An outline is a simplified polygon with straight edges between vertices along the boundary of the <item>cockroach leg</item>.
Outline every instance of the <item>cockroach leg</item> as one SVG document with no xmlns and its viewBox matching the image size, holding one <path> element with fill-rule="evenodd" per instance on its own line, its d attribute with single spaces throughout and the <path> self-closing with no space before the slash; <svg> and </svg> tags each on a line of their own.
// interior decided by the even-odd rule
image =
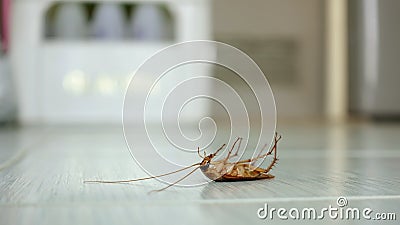
<svg viewBox="0 0 400 225">
<path fill-rule="evenodd" d="M 200 148 L 198 146 L 197 152 L 200 158 L 204 158 L 206 156 L 202 157 L 204 156 L 201 156 L 200 152 Z"/>
<path fill-rule="evenodd" d="M 258 154 L 256 158 L 259 158 L 261 155 L 263 151 L 264 153 L 265 148 L 266 150 L 267 144 L 264 144 L 264 145 Z"/>
<path fill-rule="evenodd" d="M 275 134 L 274 141 L 274 145 L 266 154 L 262 155 L 260 154 L 264 151 L 263 150 L 260 152 L 256 158 L 262 158 L 272 154 L 273 151 L 276 150 L 278 141 L 281 139 L 281 136 L 276 133 Z M 264 145 L 263 149 L 265 149 L 267 145 Z"/>
<path fill-rule="evenodd" d="M 233 157 L 237 156 L 240 149 L 240 148 L 243 138 L 240 138 L 240 141 L 239 141 L 237 149 L 235 153 L 233 153 L 235 154 L 231 156 Z"/>
<path fill-rule="evenodd" d="M 240 145 L 241 141 L 241 139 L 242 138 L 238 137 L 232 146 L 229 152 L 228 153 L 228 154 L 225 160 L 226 161 L 230 158 L 235 156 L 239 150 Z M 231 154 L 234 148 L 238 141 L 240 141 L 236 152 L 235 154 L 231 156 Z"/>
<path fill-rule="evenodd" d="M 275 134 L 274 143 L 274 145 L 267 153 L 263 154 L 258 154 L 258 156 L 251 159 L 244 160 L 236 162 L 237 163 L 246 163 L 253 162 L 257 160 L 268 156 L 269 155 L 271 155 L 274 150 L 276 154 L 276 151 L 278 141 L 281 139 L 281 135 L 277 136 L 277 134 Z"/>
<path fill-rule="evenodd" d="M 256 170 L 258 170 L 260 172 L 259 176 L 262 176 L 262 174 L 268 174 L 268 173 L 278 161 L 277 154 L 277 144 L 278 142 L 281 138 L 281 136 L 277 137 L 275 137 L 274 144 L 273 148 L 266 153 L 257 157 L 250 159 L 240 161 L 236 162 L 237 165 L 251 163 L 256 161 L 257 159 L 265 157 L 272 154 L 273 151 L 274 155 L 274 156 L 272 161 L 268 167 L 264 169 L 262 168 L 257 167 Z"/>
<path fill-rule="evenodd" d="M 272 152 L 272 151 L 274 152 L 274 156 L 272 161 L 269 166 L 265 169 L 264 169 L 263 173 L 266 174 L 271 170 L 278 160 L 277 155 L 277 144 L 278 142 L 281 138 L 280 134 L 279 137 L 276 132 L 274 142 L 275 142 L 273 147 L 267 154 L 269 153 L 269 156 Z"/>
<path fill-rule="evenodd" d="M 220 150 L 221 151 L 226 145 L 227 144 L 223 144 L 219 149 L 216 149 L 218 150 L 214 153 L 212 155 L 216 156 Z"/>
<path fill-rule="evenodd" d="M 275 145 L 273 149 L 274 153 L 274 157 L 272 161 L 269 166 L 265 169 L 263 173 L 267 174 L 273 167 L 276 163 L 278 161 L 277 156 L 277 151 L 276 144 L 278 140 L 279 142 L 280 137 L 279 139 L 275 139 Z"/>
</svg>

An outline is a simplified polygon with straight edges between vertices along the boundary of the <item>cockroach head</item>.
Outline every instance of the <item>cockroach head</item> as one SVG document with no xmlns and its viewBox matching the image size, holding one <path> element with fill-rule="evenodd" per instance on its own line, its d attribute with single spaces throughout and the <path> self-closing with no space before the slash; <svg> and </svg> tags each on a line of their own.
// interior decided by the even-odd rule
<svg viewBox="0 0 400 225">
<path fill-rule="evenodd" d="M 219 152 L 220 151 L 227 145 L 225 144 L 224 144 L 218 149 L 216 149 L 218 150 L 214 153 L 207 155 L 206 155 L 205 151 L 204 154 L 205 154 L 201 163 L 201 165 L 205 165 L 209 163 L 210 163 L 210 162 Z M 200 156 L 199 151 L 199 147 L 198 149 L 198 153 Z"/>
<path fill-rule="evenodd" d="M 211 162 L 211 160 L 216 156 L 215 152 L 214 154 L 210 154 L 204 157 L 201 163 L 201 165 L 205 165 Z"/>
</svg>

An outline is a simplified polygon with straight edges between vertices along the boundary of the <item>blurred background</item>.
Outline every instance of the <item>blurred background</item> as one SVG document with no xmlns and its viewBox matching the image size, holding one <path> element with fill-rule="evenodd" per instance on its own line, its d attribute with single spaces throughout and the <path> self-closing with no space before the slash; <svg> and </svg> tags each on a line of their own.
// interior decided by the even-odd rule
<svg viewBox="0 0 400 225">
<path fill-rule="evenodd" d="M 374 119 L 398 118 L 400 114 L 400 93 L 397 89 L 400 79 L 400 68 L 398 63 L 400 30 L 396 24 L 399 19 L 396 13 L 400 8 L 400 3 L 395 0 L 365 0 L 343 1 L 315 0 L 254 0 L 250 8 L 247 2 L 238 0 L 140 1 L 52 1 L 2 0 L 1 9 L 0 102 L 0 122 L 15 121 L 19 124 L 107 124 L 120 123 L 124 91 L 133 73 L 144 60 L 162 48 L 177 42 L 200 39 L 216 40 L 230 44 L 244 51 L 260 66 L 270 83 L 275 95 L 279 120 L 291 122 L 309 120 L 328 121 L 342 121 L 353 118 Z M 236 83 L 235 76 L 226 76 L 219 70 L 213 74 L 240 90 L 242 84 Z"/>
</svg>

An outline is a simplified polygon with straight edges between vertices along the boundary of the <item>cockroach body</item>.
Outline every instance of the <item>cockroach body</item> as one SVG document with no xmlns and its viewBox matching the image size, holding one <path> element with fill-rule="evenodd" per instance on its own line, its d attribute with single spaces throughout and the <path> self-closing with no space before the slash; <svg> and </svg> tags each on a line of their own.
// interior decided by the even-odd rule
<svg viewBox="0 0 400 225">
<path fill-rule="evenodd" d="M 242 138 L 237 138 L 227 155 L 224 159 L 213 161 L 213 158 L 225 147 L 225 143 L 214 153 L 207 155 L 204 151 L 204 156 L 200 156 L 200 150 L 198 147 L 198 154 L 203 160 L 199 163 L 171 172 L 164 174 L 137 179 L 116 181 L 85 181 L 85 183 L 125 183 L 156 178 L 172 174 L 191 168 L 195 167 L 193 170 L 178 180 L 161 189 L 155 190 L 153 191 L 162 191 L 176 184 L 194 173 L 197 169 L 201 170 L 203 174 L 213 181 L 220 182 L 248 181 L 252 180 L 270 179 L 275 177 L 269 173 L 278 161 L 277 154 L 277 147 L 278 141 L 282 138 L 275 133 L 274 144 L 272 148 L 266 153 L 262 154 L 266 146 L 266 144 L 258 155 L 258 156 L 250 159 L 242 160 L 235 162 L 230 162 L 231 159 L 237 156 L 241 145 Z M 273 158 L 270 164 L 267 168 L 262 168 L 253 166 L 253 162 L 273 154 Z M 239 144 L 236 151 L 233 155 L 232 152 L 236 144 Z"/>
<path fill-rule="evenodd" d="M 235 162 L 229 162 L 229 158 L 230 159 L 237 156 L 240 146 L 242 138 L 238 138 L 233 145 L 226 158 L 221 160 L 211 161 L 224 146 L 219 149 L 213 154 L 211 154 L 203 158 L 202 162 L 200 164 L 200 168 L 204 175 L 210 179 L 217 182 L 247 181 L 251 180 L 268 179 L 274 178 L 274 176 L 268 173 L 271 170 L 278 160 L 276 151 L 277 149 L 277 144 L 281 137 L 276 135 L 275 134 L 274 146 L 265 154 L 261 154 L 263 151 L 256 157 L 251 159 L 243 160 Z M 274 152 L 274 157 L 271 163 L 266 169 L 258 167 L 252 165 L 252 163 L 259 159 L 260 159 L 272 154 Z M 237 150 L 235 154 L 231 155 L 233 149 L 237 142 L 239 143 Z"/>
</svg>

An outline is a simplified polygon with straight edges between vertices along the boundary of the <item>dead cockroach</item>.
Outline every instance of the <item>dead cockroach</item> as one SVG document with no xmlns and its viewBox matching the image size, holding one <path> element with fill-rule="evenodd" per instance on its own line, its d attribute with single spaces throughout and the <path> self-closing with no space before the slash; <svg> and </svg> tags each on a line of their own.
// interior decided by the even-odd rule
<svg viewBox="0 0 400 225">
<path fill-rule="evenodd" d="M 204 151 L 204 156 L 200 156 L 200 150 L 198 147 L 198 154 L 203 160 L 199 163 L 171 172 L 159 175 L 136 179 L 115 181 L 103 181 L 99 180 L 95 181 L 85 181 L 85 183 L 126 183 L 150 179 L 156 178 L 173 174 L 194 167 L 196 167 L 183 177 L 163 188 L 153 191 L 162 191 L 174 185 L 183 180 L 192 174 L 199 168 L 205 176 L 214 181 L 219 182 L 247 181 L 251 180 L 268 179 L 275 178 L 269 172 L 277 162 L 277 147 L 278 141 L 282 138 L 275 133 L 274 144 L 272 148 L 266 153 L 262 154 L 266 146 L 266 144 L 257 156 L 253 158 L 234 162 L 230 162 L 229 160 L 238 155 L 242 139 L 243 138 L 237 138 L 232 147 L 225 158 L 221 160 L 211 161 L 225 146 L 224 143 L 215 153 L 207 155 Z M 268 167 L 264 169 L 259 167 L 253 166 L 253 162 L 270 155 L 274 152 L 272 161 Z M 236 144 L 238 144 L 236 152 L 232 154 Z"/>
</svg>

